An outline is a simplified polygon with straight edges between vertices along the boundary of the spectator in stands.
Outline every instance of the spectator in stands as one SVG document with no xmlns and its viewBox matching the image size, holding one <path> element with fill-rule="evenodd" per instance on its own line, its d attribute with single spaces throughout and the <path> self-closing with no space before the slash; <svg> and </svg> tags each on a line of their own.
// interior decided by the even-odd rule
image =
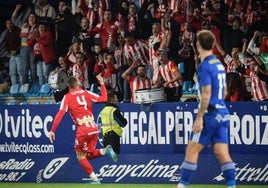
<svg viewBox="0 0 268 188">
<path fill-rule="evenodd" d="M 90 1 L 83 0 L 79 1 L 81 2 L 80 6 L 83 11 L 84 12 L 86 17 L 89 21 L 89 28 L 90 30 L 96 27 L 97 25 L 102 23 L 103 21 L 103 10 L 100 6 L 100 3 L 102 3 L 98 0 L 92 0 Z"/>
<path fill-rule="evenodd" d="M 111 68 L 109 72 L 113 73 L 112 74 L 111 81 L 111 87 L 116 94 L 117 94 L 119 100 L 120 99 L 121 101 L 122 97 L 122 88 L 119 82 L 119 73 L 121 69 L 121 64 L 115 61 L 114 54 L 113 52 L 108 52 L 106 56 L 106 63 L 105 63 L 106 65 L 110 63 L 112 66 L 112 70 Z"/>
<path fill-rule="evenodd" d="M 96 72 L 94 70 L 97 65 L 98 64 L 100 59 L 102 59 L 104 51 L 103 52 L 102 45 L 98 42 L 96 42 L 93 47 L 92 58 L 92 64 L 90 66 L 90 71 L 91 73 L 89 73 L 90 79 L 89 77 L 90 86 L 90 90 L 91 92 L 99 94 L 100 91 L 98 85 L 97 80 L 93 78 L 97 75 Z M 92 68 L 92 72 L 91 71 Z"/>
<path fill-rule="evenodd" d="M 183 44 L 181 48 L 179 49 L 178 53 L 180 61 L 179 66 L 181 67 L 182 65 L 183 69 L 183 73 L 182 73 L 184 80 L 193 80 L 193 76 L 194 76 L 196 70 L 195 69 L 194 53 L 195 53 L 193 49 L 192 42 L 191 44 L 191 39 L 186 37 L 182 37 L 182 44 Z"/>
<path fill-rule="evenodd" d="M 115 14 L 114 20 L 119 24 L 115 24 L 119 31 L 128 35 L 128 29 L 133 26 L 138 29 L 134 32 L 134 39 L 138 38 L 149 39 L 151 35 L 153 30 L 149 29 L 145 32 L 146 28 L 151 27 L 152 21 L 161 21 L 161 32 L 167 36 L 167 42 L 168 48 L 160 47 L 166 49 L 170 60 L 174 59 L 176 64 L 181 62 L 179 54 L 174 49 L 184 45 L 187 46 L 187 41 L 178 45 L 179 37 L 182 31 L 186 31 L 185 38 L 193 36 L 188 28 L 193 27 L 192 32 L 202 29 L 210 29 L 220 40 L 216 40 L 222 45 L 225 52 L 231 51 L 232 49 L 225 50 L 224 46 L 229 43 L 236 41 L 234 47 L 237 48 L 239 43 L 244 43 L 239 40 L 235 41 L 240 37 L 240 31 L 245 32 L 249 38 L 256 29 L 261 32 L 268 31 L 266 22 L 268 15 L 266 1 L 243 1 L 243 5 L 237 1 L 232 1 L 231 5 L 226 6 L 226 10 L 220 10 L 223 4 L 219 4 L 219 0 L 213 1 L 205 1 L 202 4 L 196 1 L 192 1 L 188 10 L 190 12 L 188 20 L 184 16 L 184 2 L 172 0 L 166 1 L 156 1 L 150 0 L 140 1 L 141 7 L 137 6 L 137 1 L 119 1 L 77 0 L 72 0 L 73 7 L 72 12 L 76 15 L 75 19 L 79 18 L 79 29 L 75 29 L 75 39 L 72 41 L 82 41 L 84 48 L 84 52 L 88 52 L 92 53 L 93 45 L 97 43 L 103 44 L 99 41 L 94 41 L 92 36 L 90 36 L 90 30 L 99 30 L 108 31 L 105 22 L 106 9 Z M 35 11 L 39 10 L 38 18 L 54 26 L 53 12 L 47 0 L 38 0 L 34 3 Z M 31 7 L 28 2 L 23 2 L 22 5 L 18 5 L 14 12 L 17 16 L 15 23 L 22 25 L 28 16 L 30 12 Z M 54 23 L 62 27 L 69 18 L 65 20 L 65 16 L 72 17 L 69 11 L 63 11 L 66 4 L 64 1 L 60 0 L 58 5 L 62 5 L 57 15 L 59 20 Z M 258 36 L 248 47 L 253 49 L 267 49 L 264 45 L 260 45 L 257 39 L 262 37 Z M 109 43 L 108 41 L 112 41 L 110 51 L 115 51 L 115 38 L 110 39 L 106 35 L 107 41 L 107 48 Z M 260 57 L 264 63 L 268 65 L 267 60 L 267 53 L 261 53 Z M 228 20 L 226 18 L 229 9 L 229 17 L 232 25 L 227 28 L 220 27 L 226 25 Z M 61 50 L 69 45 L 57 45 L 61 47 L 55 51 L 59 55 Z M 90 70 L 88 76 L 93 76 L 93 66 Z M 82 16 L 88 18 L 84 23 L 81 23 Z M 218 30 L 219 26 L 221 34 L 215 34 L 214 30 Z M 87 64 L 94 65 L 91 61 L 86 58 Z M 151 61 L 151 51 L 146 56 Z M 189 76 L 183 74 L 184 80 L 187 80 Z M 151 44 L 148 39 L 148 43 L 141 41 L 147 46 Z M 62 29 L 63 32 L 73 30 L 71 29 Z M 184 65 L 184 73 L 188 73 L 187 69 Z M 145 11 L 148 18 L 144 19 Z M 239 14 L 238 16 L 234 10 L 238 10 Z M 135 57 L 141 57 L 137 52 Z M 108 21 L 111 14 L 107 14 Z M 25 11 L 25 5 L 29 6 Z M 40 9 L 40 7 L 44 7 L 44 11 Z M 180 30 L 180 24 L 184 29 Z M 75 57 L 73 56 L 73 61 L 75 64 Z M 71 35 L 67 34 L 68 35 L 61 35 L 67 37 Z M 234 69 L 230 65 L 229 69 Z M 150 76 L 149 71 L 146 76 Z M 146 70 L 150 71 L 149 66 Z M 230 4 L 230 1 L 224 3 Z M 131 64 L 132 60 L 127 62 Z M 247 64 L 244 60 L 243 64 Z M 69 40 L 63 40 L 64 42 Z M 89 78 L 91 80 L 97 80 Z M 83 25 L 86 27 L 81 27 Z"/>
<path fill-rule="evenodd" d="M 227 101 L 233 102 L 240 101 L 247 101 L 251 100 L 251 97 L 248 92 L 243 82 L 242 81 L 240 76 L 239 73 L 235 72 L 230 72 L 226 74 L 226 89 L 227 91 L 225 99 Z"/>
<path fill-rule="evenodd" d="M 250 39 L 253 35 L 255 31 L 266 32 L 268 32 L 268 23 L 267 25 L 268 19 L 268 5 L 267 1 L 253 1 L 251 0 L 248 5 L 251 10 L 250 9 L 250 13 L 247 12 L 248 20 L 251 21 L 251 19 L 255 19 L 254 17 L 250 17 L 251 14 L 254 13 L 254 10 L 257 10 L 257 19 L 253 23 L 248 25 L 247 28 L 247 38 Z M 249 4 L 251 3 L 252 5 Z"/>
<path fill-rule="evenodd" d="M 152 79 L 153 83 L 156 81 L 159 69 L 159 64 L 157 54 L 155 50 L 154 51 L 154 46 L 156 43 L 160 43 L 160 47 L 158 48 L 165 49 L 168 47 L 167 41 L 166 37 L 167 38 L 166 34 L 161 30 L 161 26 L 159 22 L 155 22 L 152 26 L 152 33 L 153 33 L 150 37 L 148 43 L 149 41 L 149 60 L 152 72 L 151 71 L 151 75 L 146 75 Z"/>
<path fill-rule="evenodd" d="M 180 23 L 175 20 L 174 18 L 171 10 L 168 10 L 161 19 L 161 26 L 162 30 L 166 33 L 170 33 L 171 35 L 167 41 L 168 43 L 168 48 L 166 49 L 168 53 L 168 57 L 172 60 L 177 64 L 179 61 L 178 53 L 179 49 L 179 44 L 178 46 L 180 31 Z"/>
<path fill-rule="evenodd" d="M 244 20 L 246 27 L 250 26 L 256 22 L 256 21 L 260 19 L 260 15 L 258 13 L 260 7 L 257 4 L 259 3 L 256 1 L 249 0 L 248 5 L 247 3 L 246 9 L 243 16 L 244 16 Z"/>
<path fill-rule="evenodd" d="M 173 61 L 168 59 L 167 51 L 163 49 L 159 49 L 161 50 L 158 50 L 158 59 L 160 64 L 158 78 L 156 82 L 154 87 L 160 87 L 160 86 L 164 87 L 166 96 L 166 101 L 169 102 L 179 102 L 182 95 L 182 81 L 183 83 L 182 77 L 178 69 L 177 64 Z M 164 82 L 161 81 L 163 80 Z"/>
<path fill-rule="evenodd" d="M 20 3 L 18 4 L 16 4 L 15 8 L 12 13 L 11 18 L 12 22 L 17 26 L 20 28 L 22 27 L 25 22 L 27 22 L 30 14 L 35 14 L 33 10 L 33 5 L 31 1 L 20 1 Z"/>
<path fill-rule="evenodd" d="M 266 54 L 267 52 L 268 54 L 268 33 L 262 33 L 259 31 L 255 31 L 253 36 L 250 41 L 247 47 L 251 52 L 258 55 L 262 53 Z M 260 38 L 260 45 L 258 45 L 258 43 L 257 39 Z"/>
<path fill-rule="evenodd" d="M 194 54 L 193 46 L 195 43 L 195 32 L 192 26 L 187 22 L 185 22 L 182 28 L 180 40 L 181 40 L 181 45 L 178 52 L 180 62 L 179 67 L 183 67 L 182 73 L 184 81 L 185 80 L 193 80 L 194 75 L 195 71 Z"/>
<path fill-rule="evenodd" d="M 82 10 L 84 9 L 81 9 L 80 1 L 74 0 L 72 0 L 72 9 L 71 11 L 73 15 L 74 27 L 74 31 L 78 30 L 80 28 L 81 24 L 81 19 L 84 17 L 86 17 L 86 13 Z"/>
<path fill-rule="evenodd" d="M 76 61 L 76 63 L 71 67 L 71 72 L 72 76 L 75 76 L 80 82 L 81 87 L 85 89 L 89 89 L 90 87 L 88 77 L 88 67 L 85 61 L 85 57 L 83 53 L 78 51 L 75 55 Z"/>
<path fill-rule="evenodd" d="M 102 10 L 103 11 L 108 10 L 112 10 L 112 7 L 113 3 L 116 3 L 111 0 L 100 0 L 100 7 Z"/>
<path fill-rule="evenodd" d="M 97 34 L 98 34 L 98 38 L 100 39 L 102 47 L 103 50 L 108 51 L 114 51 L 114 48 L 116 43 L 118 32 L 118 27 L 113 19 L 111 10 L 105 10 L 104 13 L 103 18 L 103 22 L 94 28 L 90 31 L 90 34 L 94 36 Z"/>
<path fill-rule="evenodd" d="M 91 53 L 92 52 L 92 48 L 94 43 L 93 37 L 89 34 L 89 20 L 85 17 L 84 16 L 81 20 L 81 24 L 80 28 L 75 31 L 74 32 L 74 38 L 73 42 L 78 42 L 82 44 L 83 46 L 83 50 L 87 52 L 87 53 Z"/>
<path fill-rule="evenodd" d="M 21 45 L 20 34 L 21 30 L 16 26 L 15 26 L 11 20 L 6 20 L 6 24 L 7 32 L 4 39 L 6 43 L 6 49 L 8 52 L 10 56 L 9 65 L 9 74 L 11 79 L 11 83 L 12 85 L 17 84 L 25 84 L 26 82 L 25 77 L 26 79 L 26 73 L 25 68 L 22 62 L 20 54 L 20 43 Z M 19 81 L 18 83 L 17 76 L 19 76 Z"/>
<path fill-rule="evenodd" d="M 88 73 L 90 84 L 96 81 L 95 76 L 97 75 L 93 75 L 93 71 L 95 63 L 94 61 L 94 57 L 93 57 L 83 49 L 83 44 L 78 42 L 74 42 L 69 48 L 69 50 L 67 54 L 64 58 L 65 61 L 69 67 L 73 67 L 76 63 L 76 57 L 75 57 L 77 52 L 80 52 L 84 54 L 85 58 L 85 62 L 88 67 L 89 75 Z"/>
<path fill-rule="evenodd" d="M 215 42 L 215 45 L 217 49 L 220 53 L 224 61 L 226 73 L 233 72 L 237 71 L 235 70 L 237 66 L 245 66 L 247 64 L 246 59 L 246 57 L 245 50 L 243 52 L 237 47 L 232 48 L 231 54 L 230 55 L 225 52 L 222 47 L 218 42 Z M 246 40 L 243 40 L 243 46 L 247 46 L 246 45 Z M 244 49 L 246 48 L 244 47 L 242 48 Z"/>
<path fill-rule="evenodd" d="M 103 53 L 99 55 L 98 63 L 95 64 L 94 68 L 94 72 L 96 75 L 100 75 L 99 74 L 103 77 L 106 88 L 112 89 L 112 84 L 113 86 L 112 79 L 112 75 L 115 73 L 114 60 L 113 54 L 109 54 L 106 52 Z"/>
<path fill-rule="evenodd" d="M 247 51 L 250 51 L 251 54 L 256 54 L 261 60 L 264 64 L 267 70 L 268 70 L 268 31 L 266 32 L 255 31 L 252 38 L 251 39 L 247 47 Z"/>
<path fill-rule="evenodd" d="M 120 100 L 121 100 L 121 96 L 122 97 L 124 101 L 129 100 L 130 100 L 130 90 L 128 81 L 124 80 L 122 77 L 123 72 L 126 71 L 129 66 L 128 65 L 126 61 L 126 59 L 124 55 L 124 37 L 122 33 L 120 33 L 117 38 L 117 43 L 116 43 L 114 55 L 116 64 L 120 67 L 120 71 L 118 74 L 119 84 L 122 91 L 122 94 L 120 95 L 118 95 Z"/>
<path fill-rule="evenodd" d="M 21 35 L 20 33 L 21 41 L 21 46 L 20 53 L 21 57 L 26 73 L 30 72 L 30 80 L 32 84 L 36 83 L 38 81 L 37 76 L 37 69 L 36 64 L 34 61 L 33 45 L 32 47 L 28 42 L 32 36 L 37 34 L 38 31 L 37 26 L 37 20 L 36 16 L 34 12 L 30 12 L 26 22 L 21 22 L 23 21 L 19 19 L 17 15 L 22 6 L 21 4 L 17 4 L 15 9 L 12 15 L 12 19 L 21 29 Z M 28 74 L 24 74 L 25 78 L 24 78 L 28 83 Z"/>
<path fill-rule="evenodd" d="M 58 12 L 55 19 L 55 23 L 56 39 L 55 37 L 56 45 L 55 44 L 56 53 L 59 55 L 65 55 L 68 51 L 68 49 L 72 42 L 72 36 L 74 27 L 73 18 L 70 7 L 68 6 L 67 5 L 64 0 L 60 0 L 58 6 Z"/>
<path fill-rule="evenodd" d="M 129 3 L 127 20 L 126 23 L 127 27 L 127 31 L 133 33 L 135 39 L 148 39 L 151 34 L 151 32 L 149 32 L 151 27 L 151 24 L 145 16 L 148 6 L 149 6 L 148 1 L 144 2 L 140 8 L 139 11 L 137 5 L 133 2 L 131 2 Z"/>
<path fill-rule="evenodd" d="M 67 75 L 67 77 L 62 76 L 62 78 L 60 79 L 68 79 L 69 74 L 70 76 L 70 71 L 69 67 L 65 61 L 63 56 L 59 56 L 58 61 L 59 66 L 54 69 L 50 74 L 51 75 L 60 74 L 60 72 L 64 72 L 65 75 Z M 57 82 L 63 82 L 61 83 L 53 83 L 55 84 L 59 84 L 66 83 L 66 87 L 63 89 L 59 89 L 53 90 L 53 92 L 54 98 L 56 103 L 60 102 L 63 98 L 65 94 L 67 94 L 69 91 L 67 84 L 67 80 L 61 80 L 57 80 Z M 58 78 L 59 77 L 55 78 L 58 79 Z"/>
<path fill-rule="evenodd" d="M 117 8 L 117 12 L 125 19 L 127 18 L 129 7 L 129 1 L 127 0 L 123 0 L 120 2 L 119 0 L 118 3 L 119 3 Z"/>
<path fill-rule="evenodd" d="M 48 77 L 51 71 L 54 69 L 55 65 L 56 55 L 54 49 L 54 42 L 52 34 L 48 27 L 47 28 L 46 24 L 41 22 L 38 26 L 38 33 L 37 35 L 33 35 L 33 38 L 29 41 L 34 47 L 35 60 L 37 64 L 37 73 L 39 80 L 40 85 L 42 85 L 48 82 Z"/>
<path fill-rule="evenodd" d="M 151 79 L 146 76 L 146 69 L 145 65 L 139 64 L 138 61 L 133 61 L 130 67 L 122 74 L 122 78 L 128 81 L 130 85 L 131 93 L 131 102 L 133 103 L 135 102 L 134 95 L 134 94 L 136 90 L 145 89 L 149 89 L 152 87 L 152 83 Z M 133 73 L 136 68 L 136 75 L 133 74 Z"/>
<path fill-rule="evenodd" d="M 121 1 L 117 1 L 119 2 L 115 4 L 113 9 L 112 10 L 114 14 L 115 20 L 117 21 L 118 25 L 118 29 L 120 33 L 125 33 L 123 32 L 127 31 L 127 26 L 126 21 L 127 23 L 128 8 L 129 2 L 125 0 Z"/>
<path fill-rule="evenodd" d="M 138 16 L 138 12 L 137 8 L 138 9 L 137 5 L 133 2 L 132 1 L 129 5 L 127 21 L 127 31 L 129 32 L 133 32 L 134 34 L 134 38 L 138 38 L 140 37 L 139 33 Z"/>
<path fill-rule="evenodd" d="M 130 65 L 135 61 L 139 63 L 137 64 L 141 64 L 146 66 L 147 74 L 148 75 L 150 74 L 151 70 L 149 62 L 148 52 L 148 47 L 142 40 L 136 39 L 134 38 L 134 34 L 129 32 L 126 32 L 124 35 L 125 44 L 124 47 L 124 54 L 126 58 L 128 65 Z"/>
<path fill-rule="evenodd" d="M 232 22 L 232 25 L 228 25 L 228 24 L 224 22 L 220 22 L 213 19 L 211 19 L 211 23 L 216 26 L 220 29 L 222 46 L 223 50 L 228 54 L 231 54 L 231 50 L 236 47 L 237 48 L 242 49 L 243 44 L 242 42 L 245 37 L 246 39 L 245 32 L 241 30 L 241 20 L 239 17 L 235 17 Z"/>
<path fill-rule="evenodd" d="M 233 1 L 230 6 L 228 10 L 227 17 L 228 18 L 227 22 L 228 24 L 232 24 L 232 23 L 236 16 L 237 17 L 241 18 L 241 25 L 243 28 L 244 24 L 242 18 L 245 17 L 245 12 L 243 11 L 244 7 L 244 5 L 243 5 L 241 0 L 238 1 Z"/>
<path fill-rule="evenodd" d="M 103 53 L 103 49 L 101 44 L 97 42 L 96 42 L 93 47 L 93 55 L 96 61 L 98 61 L 99 55 Z"/>
<path fill-rule="evenodd" d="M 268 82 L 268 74 L 263 72 L 263 71 L 260 70 L 259 66 L 256 66 L 255 69 L 255 71 L 257 75 L 262 81 L 267 82 Z"/>
<path fill-rule="evenodd" d="M 55 29 L 54 24 L 55 23 L 54 21 L 56 17 L 56 12 L 53 6 L 51 6 L 48 2 L 48 0 L 37 0 L 37 1 L 34 5 L 34 11 L 38 18 L 38 20 L 46 24 L 53 34 L 53 36 L 55 36 L 54 33 Z"/>
<path fill-rule="evenodd" d="M 74 43 L 70 45 L 69 50 L 64 59 L 65 59 L 65 60 L 70 67 L 72 67 L 76 62 L 75 54 L 78 52 L 80 52 L 84 53 L 83 49 L 83 45 L 78 42 L 74 42 Z"/>
<path fill-rule="evenodd" d="M 256 71 L 257 70 L 259 70 L 266 74 L 267 72 L 265 66 L 260 58 L 255 54 L 253 54 L 249 49 L 248 52 L 253 58 L 249 61 L 250 71 L 245 71 L 247 70 L 240 66 L 236 68 L 237 71 L 243 74 L 246 74 L 250 76 L 251 82 L 251 91 L 254 101 L 267 101 L 268 99 L 268 82 L 265 82 L 261 80 Z M 258 67 L 258 68 L 255 67 L 259 66 Z"/>
<path fill-rule="evenodd" d="M 195 33 L 192 28 L 190 24 L 187 22 L 184 24 L 184 27 L 181 35 L 182 37 L 182 41 L 185 41 L 183 40 L 188 39 L 187 41 L 191 44 L 195 42 Z"/>
</svg>

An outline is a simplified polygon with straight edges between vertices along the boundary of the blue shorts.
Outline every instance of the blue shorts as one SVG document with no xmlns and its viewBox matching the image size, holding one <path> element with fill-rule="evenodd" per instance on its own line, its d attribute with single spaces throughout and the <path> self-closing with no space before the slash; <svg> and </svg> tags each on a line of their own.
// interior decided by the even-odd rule
<svg viewBox="0 0 268 188">
<path fill-rule="evenodd" d="M 204 119 L 204 126 L 201 132 L 199 133 L 191 133 L 191 141 L 199 143 L 206 146 L 211 144 L 218 143 L 229 143 L 229 136 L 230 116 L 228 112 L 213 111 L 215 112 L 209 112 L 205 114 Z"/>
</svg>

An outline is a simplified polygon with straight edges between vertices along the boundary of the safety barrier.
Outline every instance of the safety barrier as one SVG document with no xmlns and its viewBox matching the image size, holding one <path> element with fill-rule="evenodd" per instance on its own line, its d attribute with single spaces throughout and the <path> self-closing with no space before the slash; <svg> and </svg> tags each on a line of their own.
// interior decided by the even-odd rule
<svg viewBox="0 0 268 188">
<path fill-rule="evenodd" d="M 143 183 L 176 184 L 180 177 L 179 169 L 184 157 L 185 148 L 188 142 L 189 136 L 196 113 L 197 102 L 182 102 L 180 103 L 156 103 L 150 106 L 144 106 L 136 104 L 119 104 L 121 111 L 128 120 L 128 125 L 125 127 L 121 142 L 121 151 L 117 164 L 106 156 L 92 160 L 95 171 L 103 183 Z M 56 139 L 54 145 L 50 144 L 48 136 L 52 121 L 60 105 L 0 105 L 0 182 L 46 182 L 83 183 L 89 180 L 87 176 L 82 170 L 76 159 L 73 147 L 74 143 L 75 127 L 69 115 L 65 115 L 56 133 Z M 230 150 L 237 169 L 236 177 L 238 184 L 268 184 L 268 102 L 237 102 L 227 104 L 231 114 L 230 137 Z M 224 180 L 218 163 L 212 152 L 210 146 L 201 153 L 197 172 L 193 179 L 193 183 L 212 184 L 224 184 Z M 99 122 L 99 113 L 105 104 L 94 104 L 94 112 L 95 121 Z M 97 146 L 101 148 L 101 139 Z"/>
</svg>

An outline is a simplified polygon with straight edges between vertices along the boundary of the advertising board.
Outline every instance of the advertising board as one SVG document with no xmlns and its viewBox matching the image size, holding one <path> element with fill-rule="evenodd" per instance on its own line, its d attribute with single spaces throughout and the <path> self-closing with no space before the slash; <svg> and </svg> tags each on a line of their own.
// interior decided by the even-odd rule
<svg viewBox="0 0 268 188">
<path fill-rule="evenodd" d="M 151 106 L 146 106 L 134 104 L 119 104 L 120 108 L 124 116 L 128 121 L 128 125 L 124 128 L 124 132 L 121 141 L 121 151 L 118 162 L 114 163 L 107 155 L 92 161 L 95 171 L 103 183 L 151 183 L 176 184 L 180 177 L 179 169 L 184 157 L 185 150 L 197 109 L 197 103 L 193 102 L 184 103 L 156 103 Z M 60 105 L 27 105 L 5 106 L 1 105 L 0 113 L 0 182 L 44 182 L 85 183 L 90 180 L 79 165 L 73 148 L 75 132 L 75 127 L 67 112 L 56 132 L 56 139 L 53 145 L 49 142 L 48 135 L 54 117 Z M 268 102 L 237 102 L 235 103 L 227 103 L 231 115 L 230 134 L 230 150 L 237 169 L 236 177 L 238 184 L 268 184 Z M 211 145 L 201 153 L 197 171 L 193 179 L 193 183 L 214 184 L 224 184 L 224 180 L 218 163 L 212 152 Z M 99 113 L 105 104 L 94 104 L 94 113 L 95 121 L 99 124 Z M 98 148 L 102 147 L 100 134 Z"/>
</svg>

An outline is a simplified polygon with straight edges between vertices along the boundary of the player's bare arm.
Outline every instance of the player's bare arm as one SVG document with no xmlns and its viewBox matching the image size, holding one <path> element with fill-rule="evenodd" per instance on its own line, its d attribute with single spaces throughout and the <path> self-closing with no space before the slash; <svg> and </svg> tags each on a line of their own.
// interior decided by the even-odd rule
<svg viewBox="0 0 268 188">
<path fill-rule="evenodd" d="M 193 126 L 193 131 L 196 132 L 200 132 L 203 128 L 203 117 L 207 109 L 208 109 L 209 103 L 211 96 L 211 86 L 209 85 L 202 87 L 202 92 L 200 100 L 200 106 L 198 110 L 197 116 Z"/>
</svg>

